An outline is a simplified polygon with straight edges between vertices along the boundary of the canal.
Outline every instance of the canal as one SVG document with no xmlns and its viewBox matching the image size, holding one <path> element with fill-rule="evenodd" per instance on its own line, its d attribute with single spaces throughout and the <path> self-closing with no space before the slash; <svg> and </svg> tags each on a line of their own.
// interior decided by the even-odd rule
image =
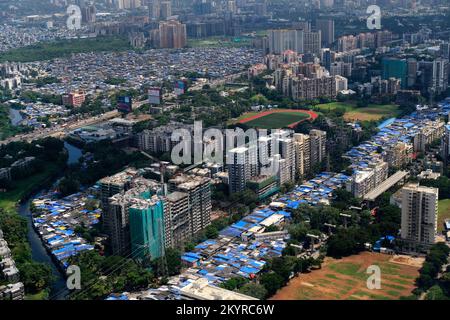
<svg viewBox="0 0 450 320">
<path fill-rule="evenodd" d="M 30 205 L 33 199 L 47 190 L 43 189 L 30 198 L 23 202 L 19 207 L 19 214 L 27 219 L 28 229 L 28 238 L 32 253 L 32 259 L 37 262 L 44 263 L 51 267 L 54 278 L 49 296 L 51 299 L 64 300 L 68 292 L 66 285 L 66 281 L 62 272 L 58 268 L 52 259 L 32 225 L 32 222 L 30 209 Z M 80 149 L 70 144 L 65 143 L 65 147 L 68 152 L 68 158 L 67 163 L 72 164 L 77 163 L 82 154 Z"/>
</svg>

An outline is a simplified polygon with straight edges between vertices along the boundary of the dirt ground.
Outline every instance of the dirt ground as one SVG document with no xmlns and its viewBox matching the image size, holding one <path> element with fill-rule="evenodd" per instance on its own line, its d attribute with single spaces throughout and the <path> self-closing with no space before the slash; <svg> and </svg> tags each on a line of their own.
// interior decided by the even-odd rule
<svg viewBox="0 0 450 320">
<path fill-rule="evenodd" d="M 409 296 L 415 287 L 414 283 L 423 260 L 421 261 L 416 259 L 382 254 L 370 252 L 364 252 L 360 254 L 340 259 L 326 258 L 321 269 L 313 271 L 307 274 L 302 274 L 290 281 L 287 286 L 278 291 L 272 298 L 274 300 L 396 300 L 403 296 Z M 381 289 L 367 289 L 367 279 L 371 275 L 365 272 L 370 265 L 376 265 L 380 267 L 381 273 Z"/>
</svg>

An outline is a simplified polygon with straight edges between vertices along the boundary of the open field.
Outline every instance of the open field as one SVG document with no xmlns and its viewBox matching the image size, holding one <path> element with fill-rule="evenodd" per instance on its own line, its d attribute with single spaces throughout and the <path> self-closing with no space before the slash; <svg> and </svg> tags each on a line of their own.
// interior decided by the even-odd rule
<svg viewBox="0 0 450 320">
<path fill-rule="evenodd" d="M 214 36 L 216 37 L 211 37 L 196 39 L 189 39 L 187 43 L 188 47 L 196 48 L 201 47 L 239 47 L 250 46 L 251 42 L 248 38 L 244 37 L 238 37 L 234 38 L 226 37 Z"/>
<path fill-rule="evenodd" d="M 324 263 L 321 269 L 313 271 L 307 274 L 302 274 L 290 281 L 287 286 L 278 291 L 272 299 L 277 300 L 395 300 L 405 296 L 410 296 L 412 291 L 415 287 L 414 283 L 421 265 L 421 261 L 411 261 L 388 255 L 370 252 L 364 252 L 360 254 L 340 259 L 326 258 Z M 381 289 L 375 289 L 371 290 L 367 288 L 366 282 L 369 276 L 366 272 L 368 266 L 375 265 L 380 266 L 381 272 Z"/>
<path fill-rule="evenodd" d="M 391 104 L 382 105 L 370 104 L 366 107 L 358 108 L 355 103 L 351 102 L 331 102 L 333 103 L 321 104 L 314 106 L 322 111 L 330 111 L 335 109 L 340 108 L 345 110 L 344 119 L 348 121 L 352 120 L 365 121 L 374 121 L 379 120 L 385 117 L 389 117 L 388 118 L 397 116 L 399 112 L 397 105 Z"/>
<path fill-rule="evenodd" d="M 46 169 L 36 174 L 24 179 L 15 182 L 12 189 L 6 192 L 0 193 L 0 208 L 6 211 L 12 213 L 16 211 L 16 206 L 19 201 L 25 196 L 32 192 L 36 187 L 47 181 L 50 177 L 54 175 L 62 168 L 53 163 L 48 163 Z"/>
<path fill-rule="evenodd" d="M 438 223 L 437 228 L 438 232 L 440 232 L 444 231 L 444 220 L 446 219 L 450 219 L 450 199 L 444 199 L 438 201 Z"/>
<path fill-rule="evenodd" d="M 50 60 L 56 58 L 65 57 L 75 53 L 90 52 L 113 51 L 115 52 L 128 50 L 132 49 L 128 42 L 128 39 L 121 37 L 115 37 L 110 36 L 106 37 L 102 37 L 81 39 L 63 40 L 45 43 L 40 43 L 33 45 L 15 49 L 6 52 L 0 53 L 0 62 L 8 61 L 17 62 L 29 62 L 41 60 Z"/>
<path fill-rule="evenodd" d="M 317 118 L 317 114 L 313 112 L 306 110 L 282 109 L 276 109 L 257 113 L 248 113 L 242 116 L 238 119 L 237 123 L 245 124 L 250 127 L 265 129 L 275 129 L 287 127 L 292 128 L 299 123 L 308 119 L 313 120 Z"/>
</svg>

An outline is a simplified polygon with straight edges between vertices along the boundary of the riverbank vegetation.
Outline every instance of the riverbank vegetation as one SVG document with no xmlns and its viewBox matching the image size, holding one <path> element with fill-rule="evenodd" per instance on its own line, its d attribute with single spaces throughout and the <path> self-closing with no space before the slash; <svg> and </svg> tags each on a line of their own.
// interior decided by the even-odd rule
<svg viewBox="0 0 450 320">
<path fill-rule="evenodd" d="M 31 143 L 21 142 L 14 142 L 0 147 L 0 168 L 8 167 L 16 161 L 28 157 L 36 157 L 27 167 L 12 170 L 13 180 L 2 180 L 3 191 L 0 195 L 0 227 L 12 252 L 12 256 L 20 273 L 20 280 L 24 284 L 26 295 L 30 295 L 31 299 L 38 297 L 44 297 L 48 295 L 49 287 L 53 280 L 52 272 L 49 266 L 32 260 L 31 248 L 28 242 L 28 231 L 27 220 L 18 214 L 17 207 L 20 202 L 48 183 L 64 168 L 67 158 L 62 141 L 52 138 L 48 138 Z"/>
</svg>

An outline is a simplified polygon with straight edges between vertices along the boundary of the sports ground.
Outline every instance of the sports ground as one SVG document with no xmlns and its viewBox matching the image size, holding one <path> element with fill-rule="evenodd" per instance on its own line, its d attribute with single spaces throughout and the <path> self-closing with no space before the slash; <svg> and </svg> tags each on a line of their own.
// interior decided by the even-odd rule
<svg viewBox="0 0 450 320">
<path fill-rule="evenodd" d="M 289 283 L 275 294 L 271 299 L 278 300 L 396 300 L 402 297 L 411 296 L 415 281 L 419 274 L 418 272 L 424 260 L 419 258 L 415 259 L 402 256 L 393 256 L 384 254 L 369 252 L 364 252 L 360 254 L 340 259 L 326 258 L 320 270 L 315 270 L 309 273 L 301 274 L 297 277 L 293 278 Z M 381 273 L 381 289 L 367 289 L 367 280 L 370 275 L 365 272 L 370 265 L 376 265 L 380 267 Z"/>
<path fill-rule="evenodd" d="M 314 107 L 321 111 L 327 111 L 334 110 L 338 108 L 345 111 L 344 118 L 347 121 L 375 121 L 379 120 L 383 118 L 387 118 L 396 117 L 399 112 L 399 107 L 394 104 L 386 104 L 382 105 L 370 104 L 366 107 L 358 108 L 354 102 L 330 102 L 332 103 L 322 104 L 317 105 Z"/>
<path fill-rule="evenodd" d="M 281 109 L 272 110 L 256 113 L 249 113 L 242 116 L 238 119 L 237 123 L 245 124 L 249 127 L 259 128 L 264 129 L 275 129 L 288 127 L 289 128 L 294 128 L 298 124 L 306 120 L 315 120 L 319 116 L 315 112 L 307 110 Z"/>
</svg>

